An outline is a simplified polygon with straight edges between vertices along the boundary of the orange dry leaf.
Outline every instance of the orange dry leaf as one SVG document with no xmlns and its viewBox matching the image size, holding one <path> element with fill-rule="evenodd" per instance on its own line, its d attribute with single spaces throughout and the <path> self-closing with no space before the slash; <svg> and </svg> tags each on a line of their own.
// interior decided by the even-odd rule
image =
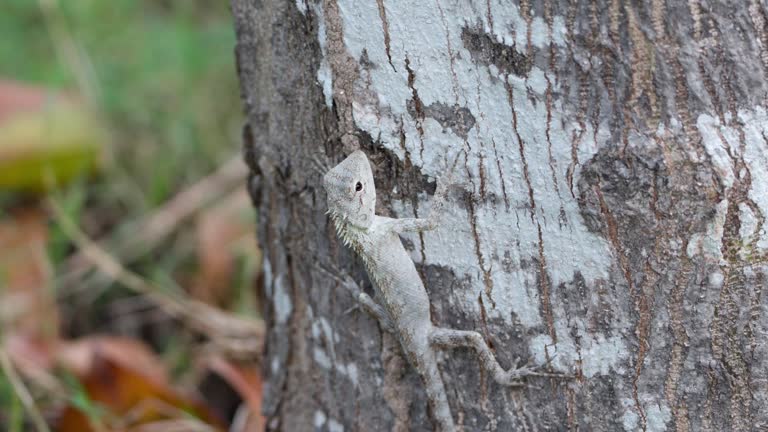
<svg viewBox="0 0 768 432">
<path fill-rule="evenodd" d="M 185 396 L 170 388 L 161 361 L 139 342 L 106 338 L 92 338 L 74 344 L 62 350 L 61 358 L 64 366 L 69 366 L 83 387 L 89 399 L 109 413 L 99 418 L 93 418 L 92 413 L 85 413 L 79 408 L 71 405 L 66 408 L 60 417 L 57 430 L 61 432 L 116 431 L 127 430 L 151 423 L 168 420 L 186 420 L 209 425 L 212 430 L 223 430 L 223 424 L 197 399 Z"/>
<path fill-rule="evenodd" d="M 57 360 L 60 365 L 77 376 L 87 376 L 95 367 L 100 358 L 106 358 L 125 367 L 139 371 L 143 375 L 162 385 L 169 385 L 168 375 L 162 362 L 146 345 L 139 341 L 131 338 L 112 336 L 92 336 L 69 342 L 62 342 L 56 351 Z"/>
</svg>

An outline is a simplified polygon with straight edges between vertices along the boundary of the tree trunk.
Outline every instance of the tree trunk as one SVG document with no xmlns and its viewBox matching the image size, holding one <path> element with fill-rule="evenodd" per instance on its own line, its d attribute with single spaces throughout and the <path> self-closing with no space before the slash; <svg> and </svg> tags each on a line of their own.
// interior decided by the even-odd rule
<svg viewBox="0 0 768 432">
<path fill-rule="evenodd" d="M 356 301 L 315 263 L 351 274 L 370 292 L 361 262 L 337 239 L 328 217 L 316 159 L 332 165 L 358 147 L 370 156 L 377 185 L 379 214 L 402 218 L 426 214 L 445 155 L 467 150 L 438 231 L 403 238 L 430 294 L 433 321 L 440 326 L 480 331 L 506 368 L 517 358 L 578 375 L 572 382 L 533 378 L 525 388 L 500 387 L 481 371 L 474 353 L 459 349 L 441 355 L 441 368 L 454 418 L 467 430 L 695 431 L 768 430 L 768 224 L 768 79 L 768 7 L 759 1 L 673 0 L 620 1 L 616 0 L 423 1 L 365 0 L 231 0 L 238 35 L 237 58 L 248 122 L 245 132 L 245 157 L 253 172 L 251 190 L 259 212 L 259 237 L 264 250 L 264 313 L 270 328 L 264 363 L 268 381 L 264 407 L 272 431 L 433 431 L 421 380 L 401 355 L 397 341 L 361 310 L 348 311 Z"/>
</svg>

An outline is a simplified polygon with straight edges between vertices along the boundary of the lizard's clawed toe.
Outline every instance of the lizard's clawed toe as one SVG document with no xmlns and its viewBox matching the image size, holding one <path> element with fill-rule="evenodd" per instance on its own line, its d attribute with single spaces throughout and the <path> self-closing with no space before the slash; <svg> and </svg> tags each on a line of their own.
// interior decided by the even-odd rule
<svg viewBox="0 0 768 432">
<path fill-rule="evenodd" d="M 507 372 L 505 383 L 510 386 L 519 386 L 523 385 L 522 380 L 531 377 L 544 377 L 566 379 L 573 379 L 574 375 L 555 372 L 546 371 L 540 368 L 534 368 L 528 365 L 520 367 L 518 367 Z"/>
<path fill-rule="evenodd" d="M 343 311 L 342 315 L 347 315 L 351 313 L 361 309 L 360 305 L 361 304 L 357 303 L 355 304 L 344 311 Z"/>
</svg>

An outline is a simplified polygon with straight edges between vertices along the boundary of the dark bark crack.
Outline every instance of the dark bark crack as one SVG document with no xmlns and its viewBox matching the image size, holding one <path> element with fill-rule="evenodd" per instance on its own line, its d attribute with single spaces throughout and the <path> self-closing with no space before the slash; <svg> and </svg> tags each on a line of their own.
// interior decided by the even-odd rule
<svg viewBox="0 0 768 432">
<path fill-rule="evenodd" d="M 524 142 L 518 128 L 517 113 L 514 104 L 514 95 L 512 87 L 506 79 L 504 84 L 506 89 L 508 102 L 512 115 L 513 125 L 512 125 L 518 142 L 519 152 L 523 168 L 523 174 L 528 189 L 529 203 L 531 208 L 530 213 L 532 223 L 535 219 L 536 205 L 533 188 L 531 183 L 528 164 L 525 154 L 525 147 Z"/>
<path fill-rule="evenodd" d="M 393 71 L 398 72 L 393 64 L 390 50 L 390 46 L 391 42 L 390 40 L 389 25 L 386 13 L 386 9 L 384 4 L 384 0 L 376 0 L 377 2 L 379 15 L 381 20 L 383 34 L 384 36 L 385 49 L 386 53 L 389 63 L 393 70 Z"/>
</svg>

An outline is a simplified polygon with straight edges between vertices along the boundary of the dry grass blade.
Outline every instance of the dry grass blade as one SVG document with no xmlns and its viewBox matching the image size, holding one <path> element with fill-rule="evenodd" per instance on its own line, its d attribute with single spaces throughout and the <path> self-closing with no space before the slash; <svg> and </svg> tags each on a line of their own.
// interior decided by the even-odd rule
<svg viewBox="0 0 768 432">
<path fill-rule="evenodd" d="M 43 15 L 45 23 L 56 52 L 63 64 L 67 65 L 73 73 L 81 92 L 86 95 L 90 104 L 95 108 L 98 101 L 102 99 L 100 88 L 97 83 L 95 71 L 89 57 L 80 44 L 76 41 L 62 16 L 58 0 L 39 0 L 38 4 Z"/>
<path fill-rule="evenodd" d="M 7 377 L 13 388 L 34 424 L 38 432 L 50 432 L 50 429 L 42 415 L 29 391 L 14 368 L 9 356 L 4 347 L 0 347 L 0 366 Z"/>
<path fill-rule="evenodd" d="M 247 346 L 252 347 L 251 354 L 257 357 L 260 353 L 264 338 L 264 321 L 237 317 L 198 301 L 184 299 L 164 293 L 137 274 L 127 269 L 113 257 L 85 235 L 72 220 L 68 218 L 58 203 L 49 199 L 49 204 L 62 230 L 79 249 L 78 253 L 86 259 L 99 271 L 134 291 L 148 297 L 167 313 L 194 329 L 204 334 L 212 340 L 237 340 L 242 344 L 247 341 Z M 238 351 L 238 356 L 243 355 Z"/>
<path fill-rule="evenodd" d="M 213 200 L 227 195 L 227 192 L 241 185 L 249 171 L 239 155 L 230 160 L 213 173 L 199 181 L 170 200 L 157 211 L 139 223 L 137 234 L 123 253 L 130 258 L 137 254 L 144 252 L 148 245 L 154 245 L 174 231 L 180 224 Z"/>
<path fill-rule="evenodd" d="M 123 244 L 115 247 L 115 254 L 122 262 L 129 262 L 150 251 L 165 238 L 176 230 L 185 221 L 216 199 L 223 196 L 243 183 L 248 171 L 239 154 L 231 159 L 214 172 L 178 194 L 153 213 L 139 221 L 131 228 L 131 232 L 135 234 Z M 84 251 L 80 250 L 69 258 L 64 266 L 72 271 L 67 275 L 67 279 L 78 280 L 86 273 L 94 268 L 96 263 L 84 255 Z M 107 246 L 103 243 L 96 245 L 102 249 Z"/>
</svg>

